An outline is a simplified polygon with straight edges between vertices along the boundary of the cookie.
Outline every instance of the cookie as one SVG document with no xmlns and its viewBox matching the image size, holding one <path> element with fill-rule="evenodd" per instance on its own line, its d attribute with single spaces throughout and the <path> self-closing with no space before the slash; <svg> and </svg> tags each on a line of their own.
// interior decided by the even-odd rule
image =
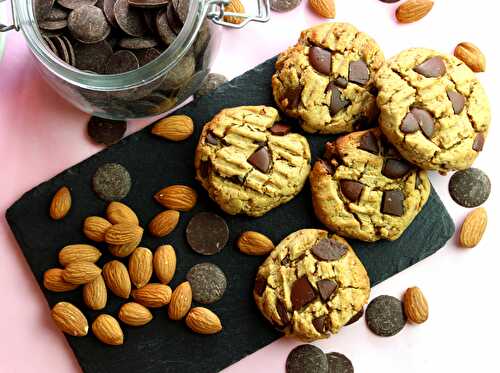
<svg viewBox="0 0 500 373">
<path fill-rule="evenodd" d="M 302 189 L 309 173 L 311 156 L 308 142 L 302 135 L 291 133 L 288 126 L 278 123 L 279 119 L 278 110 L 264 106 L 244 106 L 223 110 L 204 126 L 196 151 L 195 158 L 196 177 L 212 198 L 226 212 L 233 215 L 240 213 L 257 217 L 290 200 Z"/>
<path fill-rule="evenodd" d="M 274 249 L 258 270 L 253 293 L 257 306 L 265 317 L 274 326 L 285 333 L 306 341 L 311 341 L 327 337 L 336 333 L 360 311 L 367 302 L 370 291 L 370 281 L 363 265 L 347 242 L 339 236 L 331 235 L 326 230 L 310 229 L 303 229 L 289 235 Z"/>
<path fill-rule="evenodd" d="M 379 91 L 377 102 L 381 112 L 379 122 L 382 131 L 406 159 L 424 169 L 443 171 L 466 169 L 472 164 L 483 147 L 491 120 L 490 108 L 485 91 L 472 71 L 461 61 L 454 57 L 428 49 L 408 49 L 389 60 L 377 73 L 376 84 Z"/>
<path fill-rule="evenodd" d="M 349 134 L 339 138 L 333 142 L 327 143 L 324 159 L 316 161 L 310 176 L 314 211 L 319 220 L 331 230 L 343 236 L 368 241 L 376 241 L 381 239 L 394 240 L 399 238 L 425 204 L 429 196 L 431 186 L 426 172 L 409 163 L 402 158 L 395 148 L 388 144 L 378 128 Z"/>
<path fill-rule="evenodd" d="M 273 94 L 277 104 L 287 115 L 299 119 L 304 130 L 311 133 L 334 134 L 353 131 L 376 122 L 378 111 L 376 104 L 376 95 L 374 84 L 375 75 L 384 62 L 384 56 L 376 42 L 366 34 L 357 30 L 354 26 L 346 23 L 325 23 L 313 27 L 302 32 L 298 44 L 279 55 L 276 65 L 276 71 L 272 79 Z"/>
</svg>

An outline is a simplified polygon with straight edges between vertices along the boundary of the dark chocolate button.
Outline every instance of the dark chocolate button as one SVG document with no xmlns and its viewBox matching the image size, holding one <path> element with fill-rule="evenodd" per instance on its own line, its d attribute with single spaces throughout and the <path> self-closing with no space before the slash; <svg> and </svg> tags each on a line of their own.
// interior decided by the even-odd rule
<svg viewBox="0 0 500 373">
<path fill-rule="evenodd" d="M 287 125 L 279 123 L 275 123 L 270 129 L 270 132 L 274 135 L 278 136 L 282 136 L 286 135 L 291 131 L 291 127 Z"/>
<path fill-rule="evenodd" d="M 332 352 L 327 354 L 327 358 L 329 365 L 329 373 L 354 373 L 354 368 L 351 361 L 344 355 L 340 353 L 336 352 Z"/>
<path fill-rule="evenodd" d="M 116 163 L 106 163 L 99 167 L 93 176 L 92 181 L 93 191 L 102 199 L 106 201 L 117 201 L 126 197 L 130 190 L 132 183 L 130 175 L 126 168 L 120 164 Z"/>
<path fill-rule="evenodd" d="M 317 259 L 325 261 L 332 261 L 340 259 L 347 251 L 347 247 L 343 244 L 335 240 L 327 238 L 323 238 L 318 242 L 311 248 L 311 252 Z"/>
<path fill-rule="evenodd" d="M 475 138 L 473 144 L 472 149 L 478 152 L 479 152 L 483 150 L 484 145 L 485 141 L 484 134 L 482 133 L 478 133 Z"/>
<path fill-rule="evenodd" d="M 322 279 L 324 280 L 319 280 L 317 283 L 318 290 L 321 298 L 323 302 L 327 302 L 334 293 L 337 288 L 337 284 L 334 280 Z"/>
<path fill-rule="evenodd" d="M 381 212 L 385 214 L 401 217 L 404 213 L 404 194 L 399 190 L 387 190 L 389 191 L 384 191 L 383 195 L 382 206 Z"/>
<path fill-rule="evenodd" d="M 294 310 L 299 310 L 311 302 L 316 298 L 316 294 L 314 290 L 307 277 L 304 276 L 294 282 L 292 286 L 291 295 L 291 299 L 292 305 Z"/>
<path fill-rule="evenodd" d="M 352 202 L 357 202 L 359 199 L 362 192 L 364 186 L 362 183 L 355 181 L 343 179 L 341 180 L 340 181 L 340 186 L 342 194 L 348 199 Z"/>
<path fill-rule="evenodd" d="M 199 263 L 192 267 L 188 272 L 186 276 L 187 281 L 190 283 L 192 291 L 192 297 L 196 302 L 204 304 L 211 304 L 220 300 L 223 296 L 227 286 L 227 280 L 223 271 L 216 265 L 212 263 Z"/>
<path fill-rule="evenodd" d="M 328 76 L 331 72 L 331 52 L 325 49 L 316 46 L 312 46 L 309 50 L 309 61 L 312 67 L 319 72 Z"/>
<path fill-rule="evenodd" d="M 303 87 L 298 87 L 294 88 L 290 88 L 287 90 L 285 95 L 288 101 L 287 109 L 293 109 L 298 107 L 300 103 L 301 97 L 301 95 Z"/>
<path fill-rule="evenodd" d="M 455 91 L 447 90 L 447 95 L 452 104 L 453 109 L 455 114 L 457 114 L 457 115 L 461 113 L 465 105 L 466 100 L 464 96 L 459 93 Z"/>
<path fill-rule="evenodd" d="M 206 136 L 206 142 L 212 145 L 219 145 L 219 138 L 211 131 L 209 131 Z"/>
<path fill-rule="evenodd" d="M 347 88 L 348 84 L 348 80 L 340 76 L 335 79 L 334 84 L 338 87 L 339 87 L 343 89 Z"/>
<path fill-rule="evenodd" d="M 391 179 L 397 179 L 402 177 L 406 175 L 412 168 L 410 164 L 405 161 L 401 160 L 392 159 L 388 159 L 385 163 L 382 172 L 383 175 Z"/>
<path fill-rule="evenodd" d="M 283 302 L 279 299 L 277 299 L 276 305 L 276 309 L 284 327 L 290 323 L 290 320 L 286 307 Z"/>
<path fill-rule="evenodd" d="M 406 323 L 406 319 L 403 308 L 402 302 L 398 299 L 394 297 L 386 295 L 382 295 L 373 299 L 369 304 L 366 311 L 366 316 L 365 316 L 367 324 L 370 330 L 377 335 L 387 337 L 392 336 L 400 332 L 404 327 Z"/>
<path fill-rule="evenodd" d="M 332 95 L 331 93 L 330 108 L 330 112 L 332 116 L 336 115 L 339 111 L 347 107 L 351 104 L 350 100 L 346 99 L 342 96 L 342 92 L 335 86 L 332 86 L 331 89 Z"/>
<path fill-rule="evenodd" d="M 370 73 L 368 68 L 365 62 L 361 60 L 356 61 L 349 62 L 349 81 L 357 84 L 363 86 L 369 81 L 370 77 Z"/>
<path fill-rule="evenodd" d="M 124 121 L 117 121 L 95 117 L 91 117 L 87 125 L 87 129 L 89 137 L 94 141 L 99 144 L 111 145 L 119 141 L 123 136 L 125 132 L 128 124 Z"/>
<path fill-rule="evenodd" d="M 369 152 L 378 155 L 379 153 L 379 147 L 377 139 L 375 135 L 370 131 L 369 131 L 362 135 L 362 136 L 359 143 L 358 148 Z"/>
<path fill-rule="evenodd" d="M 327 315 L 323 315 L 312 320 L 312 323 L 315 328 L 318 332 L 322 334 L 326 332 L 328 328 L 328 317 Z"/>
<path fill-rule="evenodd" d="M 286 373 L 328 373 L 328 361 L 326 356 L 320 348 L 309 344 L 305 344 L 295 347 L 289 354 L 286 361 Z"/>
<path fill-rule="evenodd" d="M 267 280 L 263 277 L 259 277 L 261 276 L 257 277 L 255 281 L 254 290 L 257 295 L 262 296 L 267 286 Z"/>
<path fill-rule="evenodd" d="M 262 146 L 257 150 L 249 157 L 247 161 L 253 166 L 260 171 L 264 173 L 268 173 L 271 163 L 271 156 L 270 151 L 267 146 Z"/>
<path fill-rule="evenodd" d="M 426 137 L 430 139 L 434 133 L 435 125 L 434 120 L 431 114 L 427 110 L 419 108 L 411 108 L 411 112 L 417 121 L 421 130 Z"/>
<path fill-rule="evenodd" d="M 201 212 L 192 217 L 186 228 L 186 234 L 187 240 L 192 249 L 196 252 L 203 255 L 214 255 L 224 248 L 228 240 L 229 234 L 229 229 L 224 219 L 215 214 L 207 212 Z"/>
<path fill-rule="evenodd" d="M 464 207 L 470 208 L 477 207 L 484 203 L 489 197 L 491 189 L 491 183 L 489 178 L 482 170 L 475 168 L 469 168 L 469 169 L 458 171 L 450 178 L 449 185 L 449 192 L 453 200 L 458 204 Z"/>
<path fill-rule="evenodd" d="M 406 134 L 411 133 L 413 133 L 419 130 L 419 126 L 417 120 L 411 111 L 406 114 L 400 126 L 401 133 L 402 132 Z"/>
<path fill-rule="evenodd" d="M 345 325 L 350 325 L 356 322 L 362 317 L 364 313 L 364 309 L 362 308 L 359 312 L 354 315 Z"/>
<path fill-rule="evenodd" d="M 434 78 L 443 76 L 446 72 L 446 67 L 444 62 L 442 58 L 438 56 L 430 58 L 414 68 L 414 71 L 428 78 Z"/>
</svg>

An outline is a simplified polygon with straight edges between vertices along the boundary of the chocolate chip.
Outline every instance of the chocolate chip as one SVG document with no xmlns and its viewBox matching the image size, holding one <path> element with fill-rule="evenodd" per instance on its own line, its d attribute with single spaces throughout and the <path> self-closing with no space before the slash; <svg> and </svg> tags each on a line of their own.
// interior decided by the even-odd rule
<svg viewBox="0 0 500 373">
<path fill-rule="evenodd" d="M 74 38 L 81 42 L 91 44 L 104 40 L 109 34 L 111 30 L 102 10 L 97 7 L 90 5 L 84 5 L 73 10 L 68 17 L 68 28 Z"/>
<path fill-rule="evenodd" d="M 431 114 L 427 110 L 419 108 L 411 108 L 411 112 L 418 123 L 420 128 L 423 133 L 427 138 L 431 139 L 434 132 L 435 126 L 434 120 Z"/>
<path fill-rule="evenodd" d="M 401 217 L 404 213 L 404 195 L 402 191 L 398 190 L 389 190 L 383 192 L 382 208 L 381 212 L 385 214 Z"/>
<path fill-rule="evenodd" d="M 300 87 L 290 88 L 286 91 L 285 97 L 287 98 L 288 102 L 287 108 L 290 109 L 294 109 L 298 107 L 300 103 L 301 99 L 301 95 L 302 93 L 303 87 L 299 86 Z"/>
<path fill-rule="evenodd" d="M 278 12 L 286 12 L 296 8 L 301 2 L 303 0 L 270 0 L 270 5 L 272 10 Z"/>
<path fill-rule="evenodd" d="M 312 323 L 315 328 L 318 332 L 322 334 L 326 332 L 328 328 L 328 315 L 323 315 L 312 320 Z"/>
<path fill-rule="evenodd" d="M 214 255 L 223 249 L 227 243 L 229 236 L 229 230 L 227 224 L 223 218 L 213 213 L 205 212 L 201 212 L 192 217 L 186 228 L 186 234 L 187 240 L 191 248 L 196 252 L 203 255 Z"/>
<path fill-rule="evenodd" d="M 355 181 L 343 179 L 339 181 L 340 185 L 340 186 L 342 194 L 348 199 L 352 202 L 357 202 L 359 199 L 361 195 L 364 186 L 362 183 Z"/>
<path fill-rule="evenodd" d="M 147 37 L 125 37 L 120 40 L 118 44 L 121 48 L 130 49 L 143 49 L 155 47 L 158 43 L 155 38 Z"/>
<path fill-rule="evenodd" d="M 351 361 L 344 355 L 340 353 L 336 352 L 331 352 L 326 355 L 329 365 L 329 373 L 354 373 L 354 368 Z"/>
<path fill-rule="evenodd" d="M 356 322 L 362 317 L 364 313 L 364 309 L 362 308 L 360 311 L 353 316 L 352 317 L 345 325 L 350 325 Z"/>
<path fill-rule="evenodd" d="M 308 276 L 304 276 L 294 282 L 292 286 L 291 293 L 291 299 L 292 305 L 294 310 L 299 310 L 311 302 L 316 298 L 316 294 L 314 290 L 307 277 Z"/>
<path fill-rule="evenodd" d="M 131 186 L 131 178 L 129 173 L 125 167 L 117 163 L 106 163 L 98 168 L 92 178 L 92 184 L 94 192 L 102 199 L 106 201 L 117 201 L 126 197 L 130 190 Z"/>
<path fill-rule="evenodd" d="M 466 100 L 464 96 L 457 92 L 456 91 L 448 90 L 447 95 L 452 104 L 453 109 L 455 114 L 457 114 L 457 115 L 461 113 L 465 105 Z"/>
<path fill-rule="evenodd" d="M 334 261 L 339 259 L 346 254 L 347 248 L 344 244 L 340 243 L 335 240 L 327 238 L 323 238 L 318 242 L 311 248 L 311 252 L 317 259 L 325 261 Z"/>
<path fill-rule="evenodd" d="M 216 90 L 220 86 L 228 81 L 224 75 L 215 73 L 209 73 L 195 94 L 195 98 L 200 98 L 198 97 L 204 96 Z"/>
<path fill-rule="evenodd" d="M 469 169 L 458 171 L 450 178 L 449 185 L 449 192 L 453 200 L 458 204 L 464 207 L 470 208 L 477 207 L 484 203 L 489 197 L 491 189 L 491 183 L 489 177 L 484 172 L 477 168 L 469 168 Z"/>
<path fill-rule="evenodd" d="M 288 325 L 290 323 L 290 319 L 285 305 L 280 299 L 277 299 L 276 304 L 276 309 L 280 318 L 280 319 L 284 326 Z"/>
<path fill-rule="evenodd" d="M 291 132 L 291 127 L 287 125 L 279 123 L 275 123 L 270 129 L 270 132 L 274 135 L 278 136 L 282 136 L 286 135 Z"/>
<path fill-rule="evenodd" d="M 143 8 L 156 8 L 168 4 L 169 0 L 128 0 L 129 4 L 132 6 Z"/>
<path fill-rule="evenodd" d="M 370 78 L 370 73 L 368 68 L 365 62 L 361 60 L 356 61 L 349 62 L 349 81 L 357 84 L 363 86 L 367 84 Z"/>
<path fill-rule="evenodd" d="M 87 127 L 87 131 L 90 138 L 99 144 L 111 145 L 119 141 L 123 136 L 125 132 L 128 124 L 124 121 L 118 121 L 106 119 L 101 118 L 93 116 L 88 122 Z"/>
<path fill-rule="evenodd" d="M 270 168 L 271 162 L 271 156 L 270 151 L 267 146 L 262 146 L 257 150 L 249 157 L 247 161 L 253 166 L 260 171 L 264 173 L 268 173 Z"/>
<path fill-rule="evenodd" d="M 411 111 L 406 114 L 400 126 L 401 133 L 402 132 L 406 134 L 411 133 L 413 133 L 419 130 L 419 126 L 417 120 Z"/>
<path fill-rule="evenodd" d="M 286 361 L 286 373 L 328 373 L 328 361 L 326 356 L 321 349 L 309 344 L 305 344 L 295 347 L 289 354 Z"/>
<path fill-rule="evenodd" d="M 105 70 L 106 63 L 113 54 L 113 49 L 106 40 L 93 44 L 74 43 L 75 61 L 75 65 L 79 70 L 90 71 L 97 73 L 103 73 Z"/>
<path fill-rule="evenodd" d="M 254 291 L 257 295 L 262 296 L 267 286 L 267 281 L 264 277 L 258 276 L 255 281 L 254 290 Z"/>
<path fill-rule="evenodd" d="M 212 145 L 219 145 L 220 142 L 218 137 L 211 131 L 209 131 L 206 136 L 206 142 Z"/>
<path fill-rule="evenodd" d="M 414 68 L 414 71 L 428 78 L 434 78 L 443 76 L 446 72 L 446 67 L 444 62 L 442 58 L 438 56 L 428 59 L 419 65 Z"/>
<path fill-rule="evenodd" d="M 86 5 L 95 5 L 97 1 L 98 0 L 57 0 L 57 3 L 61 6 L 65 8 L 73 10 L 79 7 Z"/>
<path fill-rule="evenodd" d="M 210 161 L 206 160 L 201 160 L 199 168 L 201 177 L 204 178 L 208 178 L 211 166 L 211 165 Z"/>
<path fill-rule="evenodd" d="M 475 138 L 473 144 L 472 149 L 478 152 L 482 151 L 484 146 L 485 140 L 484 134 L 482 133 L 478 133 Z"/>
<path fill-rule="evenodd" d="M 379 154 L 379 146 L 378 141 L 376 137 L 372 132 L 373 131 L 369 131 L 367 132 L 361 136 L 359 143 L 358 148 L 377 155 Z"/>
<path fill-rule="evenodd" d="M 338 286 L 335 280 L 322 279 L 317 282 L 317 285 L 320 297 L 321 298 L 323 302 L 327 302 L 334 293 Z"/>
<path fill-rule="evenodd" d="M 336 115 L 339 111 L 347 107 L 351 104 L 350 100 L 346 99 L 342 96 L 342 92 L 336 87 L 334 85 L 331 89 L 330 112 L 332 116 Z"/>
<path fill-rule="evenodd" d="M 223 296 L 227 286 L 227 280 L 223 271 L 216 265 L 212 263 L 200 263 L 192 267 L 188 272 L 186 276 L 187 281 L 190 283 L 192 291 L 192 298 L 197 302 L 204 304 L 211 304 L 220 300 Z"/>
<path fill-rule="evenodd" d="M 312 46 L 309 50 L 309 62 L 312 67 L 319 72 L 328 76 L 331 72 L 331 61 L 332 57 L 331 52 L 325 49 L 316 46 Z"/>
<path fill-rule="evenodd" d="M 117 0 L 113 8 L 114 15 L 117 23 L 121 30 L 127 34 L 131 36 L 140 37 L 147 33 L 148 29 L 143 17 L 142 13 L 140 9 L 129 6 L 128 0 Z"/>
<path fill-rule="evenodd" d="M 398 179 L 406 175 L 413 167 L 407 162 L 402 160 L 391 159 L 387 159 L 382 170 L 382 174 L 387 177 L 391 179 Z"/>
<path fill-rule="evenodd" d="M 344 78 L 340 76 L 335 79 L 334 84 L 338 87 L 342 88 L 343 89 L 347 88 L 348 84 L 348 81 Z"/>
<path fill-rule="evenodd" d="M 107 62 L 105 68 L 105 74 L 119 74 L 134 70 L 139 67 L 139 62 L 137 58 L 133 52 L 126 50 L 119 50 L 112 55 Z"/>
<path fill-rule="evenodd" d="M 386 295 L 382 295 L 373 299 L 369 304 L 367 308 L 365 317 L 370 330 L 377 335 L 386 337 L 395 335 L 403 329 L 406 323 L 406 317 L 404 313 L 402 301 L 394 297 Z"/>
</svg>

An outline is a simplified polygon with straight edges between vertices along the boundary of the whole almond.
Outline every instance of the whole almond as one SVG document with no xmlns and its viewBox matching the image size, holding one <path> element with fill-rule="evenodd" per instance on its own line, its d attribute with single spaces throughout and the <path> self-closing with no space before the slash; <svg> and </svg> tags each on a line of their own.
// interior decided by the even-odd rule
<svg viewBox="0 0 500 373">
<path fill-rule="evenodd" d="M 417 287 L 411 287 L 413 288 L 408 288 L 404 295 L 404 301 L 403 299 L 404 309 L 405 313 L 408 319 L 413 322 L 419 324 L 425 322 L 428 318 L 429 312 L 428 308 L 428 304 L 421 290 Z"/>
<path fill-rule="evenodd" d="M 245 8 L 243 4 L 240 0 L 230 0 L 230 4 L 224 7 L 224 12 L 227 13 L 241 13 L 241 14 L 245 13 Z M 231 16 L 224 16 L 224 21 L 236 24 L 243 22 L 244 18 L 237 17 Z"/>
<path fill-rule="evenodd" d="M 56 292 L 63 292 L 70 291 L 76 289 L 79 285 L 69 283 L 64 280 L 63 275 L 63 269 L 57 268 L 53 268 L 48 270 L 44 274 L 43 282 L 45 288 L 51 291 Z"/>
<path fill-rule="evenodd" d="M 66 266 L 74 262 L 87 262 L 94 263 L 98 261 L 102 254 L 96 247 L 90 245 L 84 244 L 71 244 L 73 245 L 68 245 L 61 249 L 58 255 L 60 264 L 63 266 Z"/>
<path fill-rule="evenodd" d="M 51 315 L 56 325 L 60 330 L 69 335 L 76 336 L 83 336 L 87 335 L 88 331 L 88 323 L 86 318 L 82 312 L 76 307 L 72 304 L 68 302 L 59 302 L 52 308 Z"/>
<path fill-rule="evenodd" d="M 185 115 L 174 115 L 158 120 L 151 130 L 152 134 L 162 137 L 168 140 L 175 141 L 181 141 L 186 139 L 191 136 L 194 130 L 194 126 L 193 122 L 191 118 Z"/>
<path fill-rule="evenodd" d="M 126 244 L 118 245 L 109 245 L 108 248 L 112 255 L 119 257 L 125 257 L 131 254 L 139 245 L 142 239 L 142 234 L 139 236 L 137 236 L 136 240 Z"/>
<path fill-rule="evenodd" d="M 96 242 L 103 242 L 105 238 L 105 232 L 113 225 L 109 221 L 101 217 L 97 216 L 90 216 L 85 219 L 83 228 L 83 232 L 87 238 Z"/>
<path fill-rule="evenodd" d="M 108 288 L 117 296 L 125 299 L 129 298 L 131 290 L 131 283 L 128 271 L 124 264 L 116 260 L 112 260 L 104 265 L 103 270 L 103 274 L 104 280 Z"/>
<path fill-rule="evenodd" d="M 140 304 L 134 302 L 130 302 L 122 305 L 119 311 L 118 318 L 124 323 L 131 326 L 141 326 L 146 324 L 150 322 L 153 318 L 153 316 L 149 310 L 145 307 Z"/>
<path fill-rule="evenodd" d="M 185 321 L 187 326 L 193 331 L 200 334 L 214 334 L 220 332 L 222 328 L 221 322 L 218 316 L 210 310 L 206 308 L 202 307 L 193 307 L 189 312 L 186 317 Z"/>
<path fill-rule="evenodd" d="M 90 282 L 84 285 L 83 290 L 83 299 L 85 303 L 90 309 L 95 310 L 100 310 L 106 307 L 107 300 L 107 291 L 103 276 L 101 275 Z"/>
<path fill-rule="evenodd" d="M 101 274 L 101 269 L 93 263 L 89 262 L 81 261 L 79 262 L 73 262 L 67 265 L 63 271 L 62 275 L 64 280 L 72 284 L 85 284 L 93 280 Z"/>
<path fill-rule="evenodd" d="M 162 189 L 154 195 L 155 200 L 163 206 L 168 209 L 180 211 L 188 211 L 192 209 L 195 205 L 197 200 L 197 195 L 196 191 L 192 188 L 188 186 L 182 185 L 172 185 Z"/>
<path fill-rule="evenodd" d="M 174 248 L 170 245 L 162 245 L 157 248 L 154 254 L 154 258 L 153 262 L 154 268 L 155 273 L 160 282 L 164 284 L 168 284 L 172 279 L 175 273 L 176 267 L 176 254 Z"/>
<path fill-rule="evenodd" d="M 173 231 L 177 225 L 179 220 L 180 214 L 178 211 L 172 210 L 167 210 L 158 214 L 150 221 L 149 226 L 149 232 L 154 236 L 159 237 L 163 237 L 167 235 Z"/>
<path fill-rule="evenodd" d="M 153 272 L 153 255 L 151 251 L 147 248 L 143 247 L 138 247 L 132 254 L 129 259 L 128 267 L 130 278 L 132 282 L 136 287 L 136 288 L 140 288 L 147 284 L 150 280 Z"/>
<path fill-rule="evenodd" d="M 247 231 L 241 234 L 237 242 L 237 246 L 241 252 L 250 255 L 266 255 L 270 253 L 274 248 L 274 244 L 269 238 L 262 234 L 258 232 L 252 231 Z"/>
<path fill-rule="evenodd" d="M 65 185 L 56 192 L 51 201 L 49 213 L 51 218 L 55 220 L 59 220 L 65 217 L 71 208 L 72 202 L 71 194 L 69 190 Z"/>
<path fill-rule="evenodd" d="M 107 219 L 113 224 L 125 223 L 129 223 L 139 225 L 139 220 L 137 216 L 133 210 L 129 207 L 123 203 L 114 201 L 108 205 L 106 212 Z"/>
<path fill-rule="evenodd" d="M 96 318 L 92 324 L 92 331 L 95 336 L 102 342 L 109 345 L 122 345 L 124 340 L 123 332 L 120 326 L 118 321 L 112 316 L 107 314 L 101 314 Z"/>
<path fill-rule="evenodd" d="M 486 59 L 484 55 L 478 47 L 472 43 L 468 42 L 462 42 L 455 47 L 454 53 L 455 57 L 456 57 L 465 63 L 472 71 L 477 72 L 484 72 L 486 69 Z"/>
<path fill-rule="evenodd" d="M 463 223 L 460 231 L 459 242 L 462 247 L 469 248 L 475 247 L 481 240 L 484 233 L 486 229 L 488 219 L 486 209 L 482 207 L 476 209 L 469 213 Z"/>
<path fill-rule="evenodd" d="M 177 286 L 177 288 L 173 291 L 168 310 L 168 314 L 170 319 L 175 320 L 181 320 L 188 312 L 191 307 L 192 299 L 192 290 L 190 285 L 188 281 L 186 281 Z"/>
<path fill-rule="evenodd" d="M 119 223 L 112 226 L 106 231 L 105 238 L 106 243 L 113 245 L 123 245 L 131 243 L 136 242 L 138 237 L 142 237 L 143 232 L 143 228 L 137 225 L 130 223 Z"/>
<path fill-rule="evenodd" d="M 164 306 L 170 302 L 172 294 L 172 289 L 168 286 L 163 284 L 153 283 L 149 283 L 143 287 L 132 291 L 132 296 L 135 301 L 146 307 L 153 308 L 158 308 Z"/>
<path fill-rule="evenodd" d="M 309 0 L 309 3 L 313 11 L 318 15 L 322 17 L 329 18 L 335 18 L 336 12 L 335 4 L 334 0 Z"/>
<path fill-rule="evenodd" d="M 432 0 L 407 0 L 398 7 L 396 11 L 396 19 L 401 23 L 412 23 L 417 21 L 421 19 L 427 15 L 433 7 L 434 3 Z"/>
</svg>

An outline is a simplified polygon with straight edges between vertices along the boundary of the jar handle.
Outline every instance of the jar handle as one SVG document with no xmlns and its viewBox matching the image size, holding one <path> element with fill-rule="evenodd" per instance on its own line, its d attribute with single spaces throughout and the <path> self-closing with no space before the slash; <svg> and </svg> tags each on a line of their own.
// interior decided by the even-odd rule
<svg viewBox="0 0 500 373">
<path fill-rule="evenodd" d="M 230 12 L 225 12 L 225 6 L 229 5 L 230 0 L 207 0 L 206 4 L 208 7 L 207 17 L 212 20 L 216 24 L 233 28 L 242 28 L 251 21 L 260 22 L 267 22 L 270 18 L 270 0 L 257 0 L 258 12 L 257 14 L 253 14 Z M 241 19 L 241 23 L 233 23 L 224 21 L 224 16 L 228 16 Z"/>
<path fill-rule="evenodd" d="M 12 30 L 20 31 L 19 30 L 20 28 L 18 24 L 17 23 L 17 18 L 15 12 L 15 8 L 13 4 L 13 0 L 11 0 L 10 4 L 13 23 L 12 25 L 5 25 L 0 23 L 0 32 L 6 32 Z M 4 2 L 6 0 L 0 0 L 0 3 Z"/>
</svg>

